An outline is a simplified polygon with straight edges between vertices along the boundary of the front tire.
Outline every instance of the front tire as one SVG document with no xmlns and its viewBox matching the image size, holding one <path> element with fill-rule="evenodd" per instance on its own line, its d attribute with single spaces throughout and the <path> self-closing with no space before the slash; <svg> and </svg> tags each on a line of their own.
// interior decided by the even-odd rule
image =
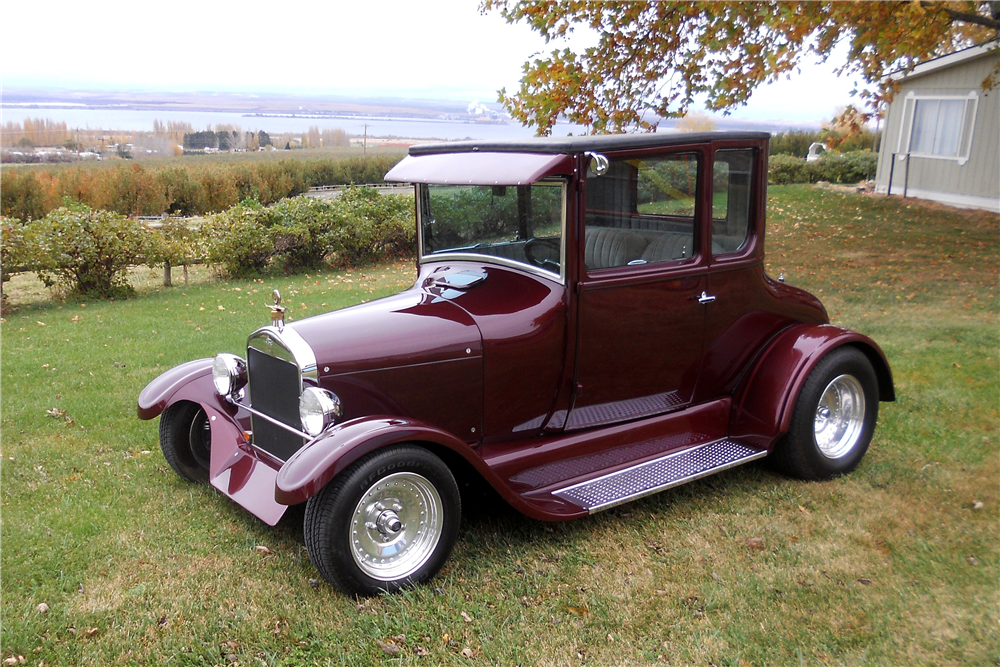
<svg viewBox="0 0 1000 667">
<path fill-rule="evenodd" d="M 197 403 L 182 401 L 171 405 L 164 410 L 160 418 L 159 431 L 161 448 L 167 462 L 176 473 L 186 480 L 199 483 L 208 481 L 209 474 L 211 435 L 209 421 L 205 412 Z"/>
<path fill-rule="evenodd" d="M 789 432 L 776 446 L 771 457 L 777 467 L 788 474 L 804 479 L 821 480 L 848 473 L 857 467 L 870 444 L 877 419 L 879 395 L 876 375 L 868 358 L 858 348 L 842 347 L 828 353 L 811 372 L 797 399 Z"/>
<path fill-rule="evenodd" d="M 393 591 L 429 580 L 441 569 L 452 549 L 458 532 L 461 510 L 460 494 L 452 473 L 439 458 L 427 450 L 413 445 L 399 445 L 374 452 L 351 465 L 307 502 L 304 521 L 305 544 L 311 560 L 324 579 L 348 595 L 370 596 Z"/>
</svg>

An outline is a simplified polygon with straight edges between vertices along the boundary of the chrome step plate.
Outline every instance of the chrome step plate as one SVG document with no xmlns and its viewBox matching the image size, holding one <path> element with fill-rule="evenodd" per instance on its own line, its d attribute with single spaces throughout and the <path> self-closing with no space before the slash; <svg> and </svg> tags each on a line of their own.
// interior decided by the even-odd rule
<svg viewBox="0 0 1000 667">
<path fill-rule="evenodd" d="M 754 449 L 723 439 L 671 454 L 553 492 L 557 496 L 575 504 L 592 513 L 612 507 L 740 465 L 766 456 L 766 451 Z"/>
</svg>

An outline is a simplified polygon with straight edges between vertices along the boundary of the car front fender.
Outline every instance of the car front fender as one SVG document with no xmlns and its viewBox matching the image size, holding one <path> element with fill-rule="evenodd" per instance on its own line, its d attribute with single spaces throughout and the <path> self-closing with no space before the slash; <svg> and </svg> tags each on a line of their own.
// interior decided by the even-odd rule
<svg viewBox="0 0 1000 667">
<path fill-rule="evenodd" d="M 788 431 L 797 399 L 803 385 L 814 367 L 830 351 L 844 345 L 854 346 L 867 356 L 877 376 L 880 401 L 895 401 L 894 387 L 890 368 L 884 353 L 873 340 L 862 334 L 831 325 L 802 324 L 790 327 L 776 335 L 741 381 L 734 395 L 734 405 L 730 425 L 730 436 L 757 446 L 771 447 L 777 439 Z"/>
<path fill-rule="evenodd" d="M 275 480 L 275 500 L 281 504 L 290 505 L 303 502 L 317 493 L 332 479 L 354 462 L 366 454 L 382 447 L 403 442 L 429 443 L 454 451 L 470 462 L 482 474 L 489 475 L 489 470 L 478 456 L 471 452 L 469 445 L 444 430 L 417 420 L 382 415 L 357 418 L 333 427 L 329 432 L 292 455 L 281 468 Z"/>
<path fill-rule="evenodd" d="M 165 408 L 178 400 L 184 399 L 200 403 L 212 402 L 216 404 L 214 385 L 211 379 L 213 358 L 203 358 L 184 363 L 163 373 L 148 384 L 141 392 L 138 399 L 138 418 L 146 420 L 153 419 L 161 414 Z M 207 376 L 207 383 L 202 380 Z"/>
</svg>

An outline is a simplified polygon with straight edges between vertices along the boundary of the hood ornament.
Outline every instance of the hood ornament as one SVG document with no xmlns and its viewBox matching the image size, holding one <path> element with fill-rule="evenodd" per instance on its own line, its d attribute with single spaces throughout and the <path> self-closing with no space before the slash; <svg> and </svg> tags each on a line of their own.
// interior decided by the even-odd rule
<svg viewBox="0 0 1000 667">
<path fill-rule="evenodd" d="M 276 288 L 273 292 L 274 304 L 269 307 L 271 311 L 271 318 L 272 326 L 276 327 L 279 331 L 283 330 L 285 314 L 288 309 L 280 305 L 281 303 L 281 296 L 279 291 Z"/>
</svg>

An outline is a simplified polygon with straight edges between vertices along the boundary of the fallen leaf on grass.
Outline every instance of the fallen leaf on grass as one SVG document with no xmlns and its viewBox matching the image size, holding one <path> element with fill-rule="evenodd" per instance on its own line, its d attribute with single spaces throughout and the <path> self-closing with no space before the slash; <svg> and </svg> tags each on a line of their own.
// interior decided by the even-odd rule
<svg viewBox="0 0 1000 667">
<path fill-rule="evenodd" d="M 376 642 L 381 651 L 389 655 L 394 655 L 399 654 L 401 650 L 400 647 L 393 642 L 384 642 L 376 639 Z"/>
<path fill-rule="evenodd" d="M 586 617 L 589 613 L 588 608 L 584 605 L 577 607 L 567 605 L 563 605 L 565 610 L 572 614 L 577 616 Z"/>
<path fill-rule="evenodd" d="M 799 511 L 807 515 L 811 515 L 811 513 L 808 509 L 801 505 L 798 506 Z"/>
<path fill-rule="evenodd" d="M 41 602 L 43 603 L 38 604 L 36 608 L 37 612 L 41 614 L 47 613 L 49 611 L 49 607 L 47 603 Z"/>
<path fill-rule="evenodd" d="M 266 556 L 272 555 L 272 551 L 268 547 L 261 545 L 257 545 L 255 548 L 256 551 Z"/>
<path fill-rule="evenodd" d="M 418 657 L 424 657 L 430 655 L 430 651 L 423 647 L 419 645 L 415 647 L 414 652 Z"/>
<path fill-rule="evenodd" d="M 4 665 L 12 665 L 25 664 L 26 660 L 21 654 L 16 656 L 10 656 L 4 660 Z"/>
<path fill-rule="evenodd" d="M 982 510 L 984 507 L 984 503 L 980 501 L 977 500 L 973 502 L 972 507 L 973 510 Z"/>
<path fill-rule="evenodd" d="M 972 556 L 967 556 L 966 560 L 970 565 L 974 566 L 978 565 L 978 561 L 976 557 Z"/>
<path fill-rule="evenodd" d="M 865 586 L 871 585 L 873 583 L 871 579 L 865 578 L 861 578 L 857 579 L 858 583 Z"/>
<path fill-rule="evenodd" d="M 463 657 L 471 659 L 473 656 L 473 652 L 471 648 L 467 647 L 466 647 L 460 652 Z"/>
<path fill-rule="evenodd" d="M 750 548 L 756 550 L 763 550 L 764 548 L 763 539 L 758 537 L 746 539 L 745 544 Z"/>
<path fill-rule="evenodd" d="M 85 631 L 85 635 L 88 636 L 92 636 L 98 632 L 98 628 L 94 627 Z"/>
<path fill-rule="evenodd" d="M 461 611 L 460 614 L 463 619 L 466 623 L 471 623 L 473 619 L 472 618 L 469 614 L 464 611 Z"/>
</svg>

